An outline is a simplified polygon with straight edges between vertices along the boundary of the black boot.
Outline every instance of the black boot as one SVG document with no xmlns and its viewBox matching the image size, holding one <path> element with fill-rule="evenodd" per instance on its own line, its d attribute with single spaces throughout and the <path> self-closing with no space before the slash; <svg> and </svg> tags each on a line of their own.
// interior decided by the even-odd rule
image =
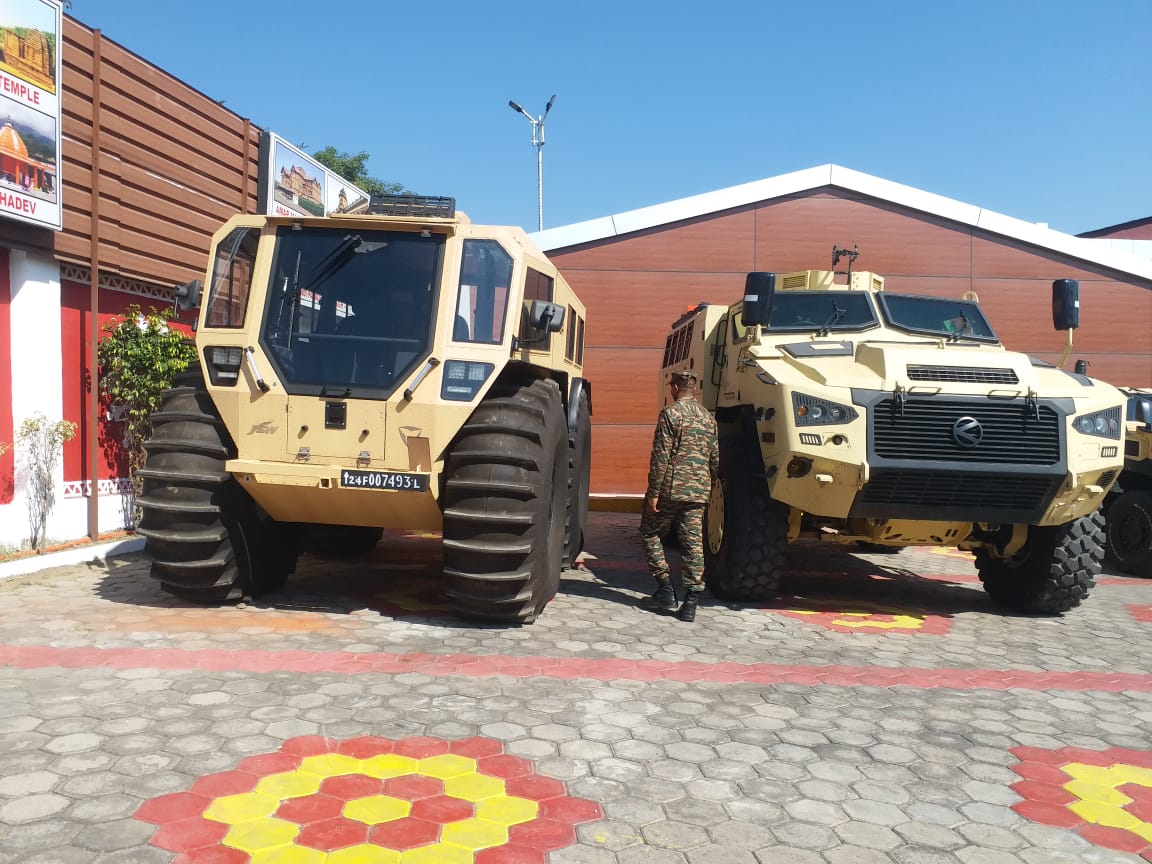
<svg viewBox="0 0 1152 864">
<path fill-rule="evenodd" d="M 689 592 L 684 602 L 680 607 L 677 613 L 679 620 L 686 622 L 694 622 L 696 615 L 698 600 L 698 592 Z"/>
<path fill-rule="evenodd" d="M 677 609 L 677 600 L 674 588 L 669 580 L 665 580 L 660 582 L 659 586 L 655 592 L 643 601 L 644 606 L 651 609 L 658 610 L 672 611 Z"/>
</svg>

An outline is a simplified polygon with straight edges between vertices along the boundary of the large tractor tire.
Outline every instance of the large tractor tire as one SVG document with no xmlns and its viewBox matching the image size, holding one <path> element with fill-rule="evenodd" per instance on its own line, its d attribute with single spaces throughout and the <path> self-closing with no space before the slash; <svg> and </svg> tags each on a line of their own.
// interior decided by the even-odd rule
<svg viewBox="0 0 1152 864">
<path fill-rule="evenodd" d="M 718 599 L 738 602 L 760 602 L 772 599 L 778 594 L 784 573 L 788 534 L 788 508 L 770 497 L 759 456 L 741 436 L 729 436 L 720 441 L 722 479 L 714 486 L 709 503 L 705 508 L 703 529 L 706 586 Z"/>
<path fill-rule="evenodd" d="M 1152 579 L 1152 490 L 1133 490 L 1122 493 L 1109 506 L 1106 513 L 1106 544 L 1109 557 L 1115 560 L 1118 567 L 1127 573 Z"/>
<path fill-rule="evenodd" d="M 564 546 L 562 562 L 564 567 L 572 567 L 583 548 L 588 513 L 590 480 L 591 450 L 591 431 L 590 408 L 587 393 L 582 390 L 578 400 L 576 428 L 568 433 L 568 490 Z"/>
<path fill-rule="evenodd" d="M 532 623 L 558 590 L 564 547 L 568 485 L 569 448 L 567 426 L 556 382 L 525 376 L 497 381 L 450 446 L 445 468 L 443 545 L 447 593 L 457 613 L 467 618 L 510 623 Z"/>
<path fill-rule="evenodd" d="M 1095 577 L 1101 570 L 1104 553 L 1104 517 L 1099 510 L 1059 526 L 1029 527 L 1027 540 L 1018 554 L 1011 561 L 995 556 L 988 549 L 978 549 L 975 554 L 979 576 L 989 597 L 996 603 L 1009 611 L 1028 614 L 1058 614 L 1076 607 L 1084 600 L 1095 585 Z"/>
<path fill-rule="evenodd" d="M 145 538 L 145 556 L 151 560 L 150 573 L 169 593 L 199 603 L 219 603 L 280 589 L 295 566 L 295 549 L 290 527 L 269 520 L 223 466 L 236 449 L 207 392 L 198 360 L 176 377 L 171 388 L 164 393 L 159 410 L 151 416 L 152 436 L 145 445 L 146 461 L 138 473 L 142 480 L 142 495 L 136 500 L 142 514 L 136 531 Z"/>
</svg>

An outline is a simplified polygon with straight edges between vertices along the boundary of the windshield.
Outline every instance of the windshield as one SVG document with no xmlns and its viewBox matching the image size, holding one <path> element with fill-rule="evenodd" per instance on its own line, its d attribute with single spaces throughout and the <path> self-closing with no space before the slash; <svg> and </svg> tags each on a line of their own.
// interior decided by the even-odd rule
<svg viewBox="0 0 1152 864">
<path fill-rule="evenodd" d="M 443 259 L 444 236 L 422 237 L 414 233 L 338 228 L 279 228 L 262 341 L 291 394 L 354 395 L 361 390 L 370 390 L 373 397 L 390 393 L 424 357 L 430 343 L 436 291 Z"/>
<path fill-rule="evenodd" d="M 862 292 L 799 291 L 793 292 L 781 292 L 774 293 L 767 329 L 775 331 L 828 331 L 864 329 L 878 324 L 876 314 L 867 294 Z"/>
<path fill-rule="evenodd" d="M 997 337 L 976 303 L 965 300 L 882 293 L 878 295 L 885 317 L 892 326 L 912 332 L 943 336 L 953 340 L 967 338 L 985 341 L 996 341 Z"/>
</svg>

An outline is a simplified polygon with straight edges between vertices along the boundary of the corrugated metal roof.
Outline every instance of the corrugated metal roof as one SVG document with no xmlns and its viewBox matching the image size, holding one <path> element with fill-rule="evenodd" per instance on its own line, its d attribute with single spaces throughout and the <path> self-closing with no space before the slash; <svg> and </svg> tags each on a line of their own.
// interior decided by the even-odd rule
<svg viewBox="0 0 1152 864">
<path fill-rule="evenodd" d="M 529 235 L 543 251 L 549 252 L 576 245 L 599 241 L 760 202 L 830 186 L 844 189 L 1056 252 L 1104 267 L 1146 279 L 1152 279 L 1152 261 L 1116 248 L 1107 242 L 1079 237 L 922 190 L 832 164 L 819 166 L 617 214 L 536 232 Z"/>
</svg>

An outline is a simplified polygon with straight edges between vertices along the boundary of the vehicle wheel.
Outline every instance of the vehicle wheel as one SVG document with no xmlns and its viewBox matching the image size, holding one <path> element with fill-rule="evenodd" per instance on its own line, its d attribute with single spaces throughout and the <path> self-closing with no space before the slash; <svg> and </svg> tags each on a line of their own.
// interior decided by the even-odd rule
<svg viewBox="0 0 1152 864">
<path fill-rule="evenodd" d="M 591 427 L 589 401 L 586 392 L 582 390 L 579 397 L 576 429 L 568 435 L 568 489 L 564 549 L 562 562 L 564 567 L 572 567 L 583 548 L 587 520 L 590 482 L 591 446 Z"/>
<path fill-rule="evenodd" d="M 445 470 L 443 547 L 448 596 L 459 615 L 493 621 L 532 623 L 558 590 L 564 546 L 568 480 L 569 450 L 567 428 L 558 387 L 554 381 L 527 377 L 498 381 L 460 431 L 448 452 Z"/>
<path fill-rule="evenodd" d="M 303 544 L 304 551 L 321 557 L 345 560 L 355 559 L 368 554 L 374 550 L 383 536 L 383 530 L 379 528 L 352 526 L 311 525 L 305 534 Z"/>
<path fill-rule="evenodd" d="M 758 455 L 741 439 L 734 436 L 720 442 L 722 480 L 714 486 L 704 513 L 704 548 L 706 585 L 718 599 L 755 603 L 777 596 L 783 575 L 788 537 L 788 508 L 770 498 Z"/>
<path fill-rule="evenodd" d="M 988 549 L 976 549 L 975 556 L 980 578 L 988 595 L 994 602 L 1010 611 L 1037 614 L 1056 614 L 1067 611 L 1079 605 L 1095 585 L 1095 576 L 1100 572 L 1104 551 L 1104 518 L 1098 510 L 1064 525 L 1040 527 L 1030 525 L 1024 546 L 1012 561 L 994 557 Z"/>
<path fill-rule="evenodd" d="M 1134 490 L 1123 493 L 1111 505 L 1106 516 L 1106 542 L 1108 552 L 1122 570 L 1135 575 L 1152 578 L 1152 490 Z"/>
<path fill-rule="evenodd" d="M 217 603 L 281 587 L 295 564 L 294 546 L 284 540 L 284 528 L 266 517 L 223 466 L 236 449 L 207 392 L 198 361 L 193 361 L 163 395 L 159 410 L 151 416 L 152 436 L 145 445 L 146 463 L 138 472 L 143 490 L 136 502 L 142 512 L 136 531 L 145 538 L 145 554 L 151 561 L 150 575 L 171 593 L 194 602 Z"/>
</svg>

